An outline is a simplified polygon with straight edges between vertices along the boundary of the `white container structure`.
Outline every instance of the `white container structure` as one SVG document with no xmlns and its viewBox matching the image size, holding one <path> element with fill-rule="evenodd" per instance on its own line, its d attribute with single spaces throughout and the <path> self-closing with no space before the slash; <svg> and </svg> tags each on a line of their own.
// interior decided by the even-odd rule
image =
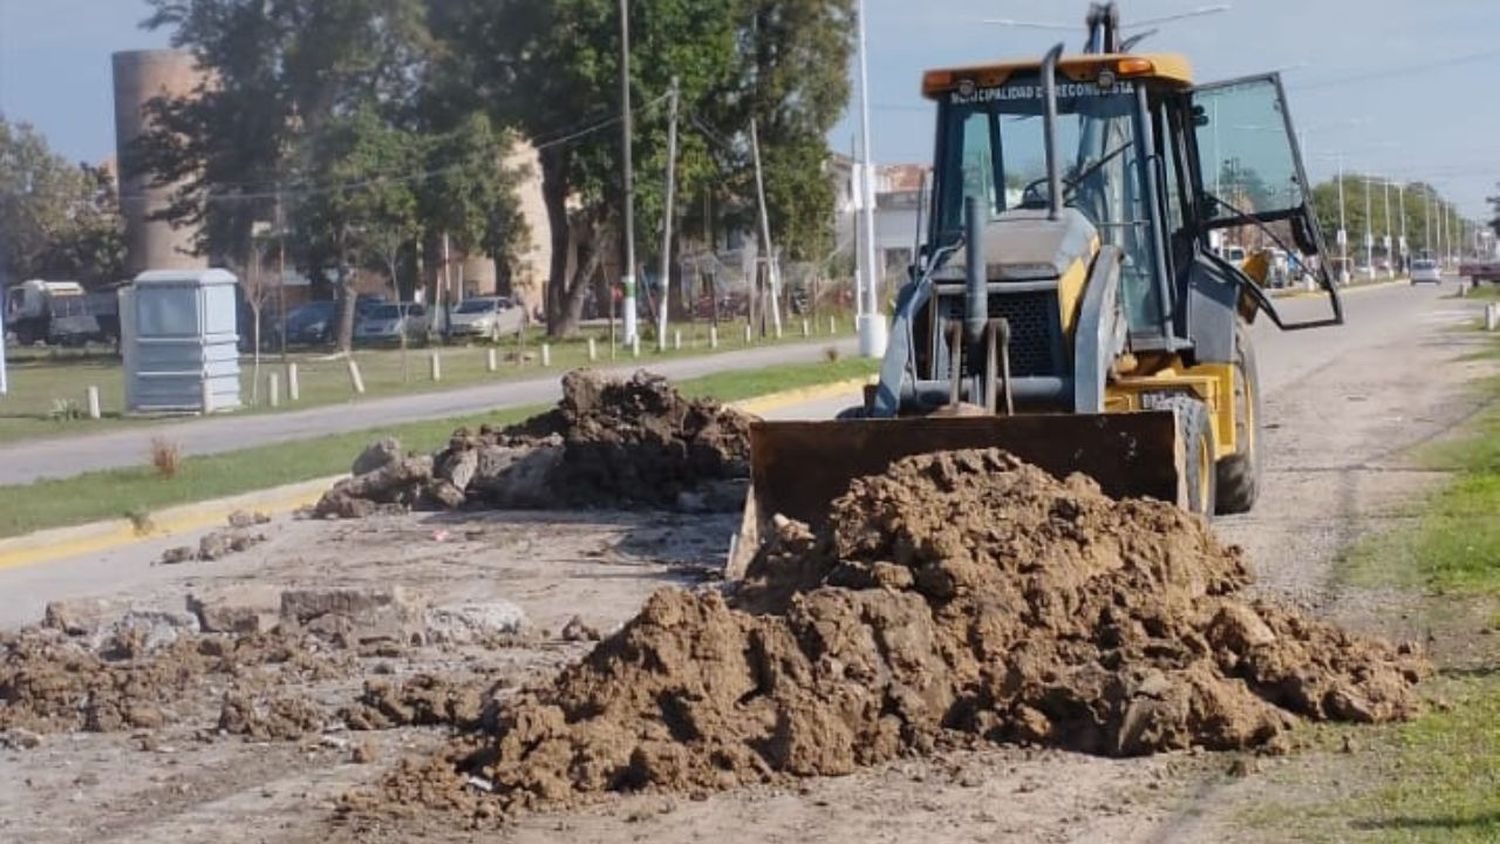
<svg viewBox="0 0 1500 844">
<path fill-rule="evenodd" d="M 223 269 L 198 270 L 157 270 L 141 273 L 130 286 L 121 291 L 120 311 L 127 413 L 211 413 L 241 408 L 237 318 L 237 278 Z"/>
</svg>

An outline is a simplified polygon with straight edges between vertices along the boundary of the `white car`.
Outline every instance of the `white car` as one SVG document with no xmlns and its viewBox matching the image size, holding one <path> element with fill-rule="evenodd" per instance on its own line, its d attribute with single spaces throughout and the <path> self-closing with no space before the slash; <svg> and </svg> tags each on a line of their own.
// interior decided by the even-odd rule
<svg viewBox="0 0 1500 844">
<path fill-rule="evenodd" d="M 1417 259 L 1412 262 L 1410 274 L 1411 284 L 1427 283 L 1442 284 L 1442 271 L 1437 261 L 1429 259 Z"/>
<path fill-rule="evenodd" d="M 455 308 L 450 317 L 450 333 L 455 337 L 481 338 L 496 341 L 505 336 L 513 335 L 525 325 L 525 311 L 504 297 L 475 297 L 466 299 Z"/>
<path fill-rule="evenodd" d="M 408 340 L 422 338 L 427 334 L 428 325 L 425 306 L 415 303 L 381 304 L 368 311 L 359 321 L 354 330 L 354 340 L 361 342 L 399 342 L 403 332 Z"/>
</svg>

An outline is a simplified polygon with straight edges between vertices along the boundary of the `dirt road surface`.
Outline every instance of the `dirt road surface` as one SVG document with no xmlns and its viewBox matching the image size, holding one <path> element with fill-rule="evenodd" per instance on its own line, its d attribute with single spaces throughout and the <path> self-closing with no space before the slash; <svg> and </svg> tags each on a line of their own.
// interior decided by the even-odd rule
<svg viewBox="0 0 1500 844">
<path fill-rule="evenodd" d="M 239 583 L 357 586 L 398 582 L 430 594 L 438 606 L 513 600 L 547 636 L 508 648 L 459 651 L 412 649 L 385 666 L 399 675 L 436 668 L 503 676 L 515 684 L 538 678 L 587 651 L 587 645 L 559 641 L 555 633 L 575 612 L 606 632 L 630 617 L 653 589 L 714 576 L 736 519 L 631 514 L 497 514 L 484 518 L 417 515 L 350 523 L 284 523 L 270 526 L 271 541 L 224 561 L 166 567 L 150 565 L 161 549 L 145 546 L 113 556 L 0 572 L 0 627 L 35 621 L 47 599 L 86 595 L 120 595 L 146 606 L 180 607 L 185 594 Z M 1375 626 L 1361 609 L 1383 596 L 1335 590 L 1330 575 L 1336 551 L 1400 517 L 1400 506 L 1441 478 L 1414 466 L 1403 453 L 1412 446 L 1443 435 L 1476 409 L 1463 384 L 1489 364 L 1464 359 L 1481 338 L 1462 329 L 1476 317 L 1474 305 L 1450 298 L 1450 288 L 1383 287 L 1351 293 L 1344 329 L 1282 334 L 1265 325 L 1256 327 L 1266 418 L 1266 476 L 1256 513 L 1217 522 L 1223 538 L 1246 546 L 1265 592 L 1318 608 L 1353 626 Z M 585 811 L 525 817 L 497 838 L 509 841 L 786 842 L 816 840 L 843 844 L 920 841 L 1160 842 L 1258 839 L 1225 810 L 1227 791 L 1272 773 L 1280 761 L 1258 762 L 1249 777 L 1227 778 L 1233 757 L 1189 752 L 1132 760 L 1107 760 L 1048 751 L 1003 748 L 905 761 L 842 778 L 810 781 L 797 790 L 747 790 L 694 801 L 684 797 L 636 796 Z M 372 782 L 392 759 L 437 745 L 438 730 L 396 730 L 373 734 L 380 752 L 376 764 L 351 764 L 343 732 L 292 742 L 252 743 L 214 733 L 214 698 L 210 695 L 147 744 L 134 734 L 48 736 L 36 750 L 0 750 L 0 839 L 37 842 L 194 840 L 304 842 L 342 840 L 352 835 L 329 821 L 334 800 L 349 788 Z M 376 834 L 377 841 L 469 841 L 471 834 L 441 817 Z M 331 682 L 308 692 L 328 702 L 348 701 L 358 690 L 358 679 Z M 780 411 L 779 416 L 822 417 L 850 402 L 829 402 Z M 1310 316 L 1318 301 L 1284 302 L 1288 316 Z M 1376 628 L 1398 638 L 1409 631 Z"/>
</svg>

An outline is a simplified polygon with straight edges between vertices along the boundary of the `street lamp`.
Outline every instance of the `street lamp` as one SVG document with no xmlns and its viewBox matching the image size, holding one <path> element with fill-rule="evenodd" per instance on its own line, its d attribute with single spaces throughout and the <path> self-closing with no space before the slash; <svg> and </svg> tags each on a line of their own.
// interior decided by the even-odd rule
<svg viewBox="0 0 1500 844">
<path fill-rule="evenodd" d="M 861 106 L 862 161 L 858 165 L 862 178 L 859 182 L 862 203 L 863 241 L 861 252 L 863 267 L 856 278 L 863 277 L 864 308 L 857 318 L 860 355 L 869 358 L 880 358 L 884 356 L 888 338 L 886 322 L 878 301 L 879 281 L 878 250 L 875 238 L 875 185 L 870 123 L 870 101 L 868 77 L 868 48 L 865 1 L 858 0 L 856 11 L 858 19 L 859 82 Z"/>
</svg>

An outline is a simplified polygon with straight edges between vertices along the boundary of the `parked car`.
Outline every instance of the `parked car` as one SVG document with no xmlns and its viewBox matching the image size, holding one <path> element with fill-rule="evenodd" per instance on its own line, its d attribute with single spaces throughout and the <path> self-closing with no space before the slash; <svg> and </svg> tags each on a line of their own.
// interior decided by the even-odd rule
<svg viewBox="0 0 1500 844">
<path fill-rule="evenodd" d="M 305 304 L 294 309 L 287 315 L 286 324 L 287 342 L 291 344 L 321 344 L 331 341 L 337 327 L 338 303 L 331 301 L 317 301 Z"/>
<path fill-rule="evenodd" d="M 454 337 L 481 338 L 495 341 L 506 335 L 513 335 L 525 325 L 525 309 L 515 305 L 510 299 L 503 297 L 473 297 L 465 300 L 454 309 L 450 318 L 450 332 Z"/>
<path fill-rule="evenodd" d="M 425 306 L 415 303 L 389 303 L 376 306 L 358 320 L 353 336 L 356 342 L 399 342 L 403 333 L 409 340 L 425 337 L 428 330 L 428 320 Z"/>
<path fill-rule="evenodd" d="M 1442 284 L 1442 272 L 1438 262 L 1431 259 L 1417 259 L 1412 262 L 1410 276 L 1412 284 L 1427 283 Z"/>
</svg>

